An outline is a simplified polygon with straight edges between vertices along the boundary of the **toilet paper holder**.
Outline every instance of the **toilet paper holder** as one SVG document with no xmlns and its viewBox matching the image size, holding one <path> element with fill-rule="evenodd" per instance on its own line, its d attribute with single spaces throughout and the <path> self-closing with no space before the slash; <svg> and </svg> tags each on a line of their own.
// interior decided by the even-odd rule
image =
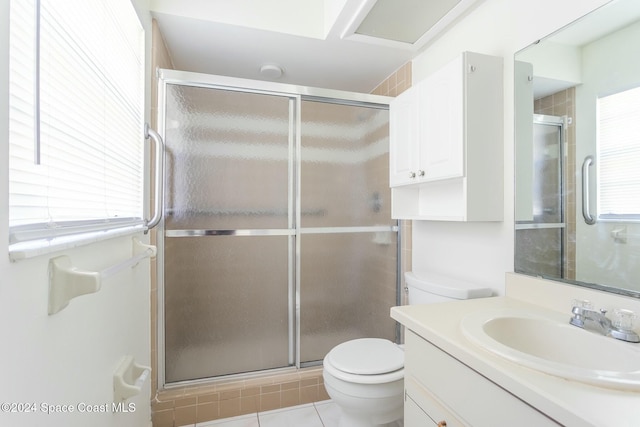
<svg viewBox="0 0 640 427">
<path fill-rule="evenodd" d="M 114 373 L 113 378 L 114 403 L 119 403 L 140 393 L 144 384 L 149 376 L 152 368 L 137 364 L 133 356 L 128 355 L 123 357 L 118 367 Z"/>
</svg>

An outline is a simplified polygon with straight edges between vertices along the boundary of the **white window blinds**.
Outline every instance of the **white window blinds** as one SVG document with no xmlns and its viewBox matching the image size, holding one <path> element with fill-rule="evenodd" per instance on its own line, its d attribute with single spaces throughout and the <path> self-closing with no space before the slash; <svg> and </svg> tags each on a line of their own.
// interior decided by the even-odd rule
<svg viewBox="0 0 640 427">
<path fill-rule="evenodd" d="M 598 217 L 604 219 L 640 219 L 640 87 L 598 98 L 598 132 L 597 136 L 598 152 L 597 166 L 598 170 Z"/>
<path fill-rule="evenodd" d="M 10 243 L 99 229 L 109 229 L 143 222 L 143 163 L 144 61 L 144 33 L 130 0 L 21 0 L 10 2 L 10 194 L 9 199 Z"/>
</svg>

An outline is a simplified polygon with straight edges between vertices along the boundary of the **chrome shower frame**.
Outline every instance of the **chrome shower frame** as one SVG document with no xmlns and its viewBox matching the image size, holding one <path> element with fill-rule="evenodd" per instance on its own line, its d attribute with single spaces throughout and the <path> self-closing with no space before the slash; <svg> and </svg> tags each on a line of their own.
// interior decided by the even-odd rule
<svg viewBox="0 0 640 427">
<path fill-rule="evenodd" d="M 300 181 L 299 170 L 301 163 L 300 153 L 301 141 L 301 100 L 316 100 L 329 103 L 366 106 L 372 108 L 388 109 L 391 97 L 252 80 L 165 69 L 157 69 L 158 86 L 157 123 L 159 136 L 165 138 L 167 84 L 275 95 L 289 98 L 290 119 L 289 154 L 295 160 L 289 164 L 288 203 L 289 208 L 288 229 L 260 230 L 177 230 L 165 231 L 164 217 L 160 218 L 157 228 L 157 319 L 156 323 L 158 388 L 162 389 L 208 381 L 207 379 L 167 383 L 165 379 L 164 284 L 164 237 L 226 235 L 243 235 L 247 236 L 266 235 L 274 235 L 288 236 L 289 244 L 289 263 L 292 267 L 289 271 L 289 360 L 291 367 L 276 370 L 290 370 L 300 368 L 300 239 L 301 234 L 314 233 L 393 232 L 397 233 L 396 284 L 396 304 L 401 304 L 401 230 L 398 225 L 373 227 L 334 227 L 308 229 L 300 227 L 301 214 L 300 205 Z M 400 328 L 396 326 L 396 340 L 400 340 Z M 236 374 L 231 376 L 243 377 L 252 374 Z M 164 187 L 160 191 L 164 193 Z"/>
</svg>

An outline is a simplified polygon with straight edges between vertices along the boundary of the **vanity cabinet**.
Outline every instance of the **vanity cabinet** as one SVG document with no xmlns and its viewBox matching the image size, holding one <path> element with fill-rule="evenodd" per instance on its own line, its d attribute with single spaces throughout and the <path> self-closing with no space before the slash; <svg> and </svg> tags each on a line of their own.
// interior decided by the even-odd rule
<svg viewBox="0 0 640 427">
<path fill-rule="evenodd" d="M 533 427 L 558 426 L 556 422 L 510 393 L 411 331 L 407 329 L 405 352 L 405 427 L 442 426 L 452 427 L 463 426 L 529 426 Z"/>
<path fill-rule="evenodd" d="M 392 188 L 392 218 L 460 221 L 501 221 L 503 216 L 503 82 L 502 58 L 466 52 L 393 100 L 390 105 L 390 184 Z"/>
</svg>

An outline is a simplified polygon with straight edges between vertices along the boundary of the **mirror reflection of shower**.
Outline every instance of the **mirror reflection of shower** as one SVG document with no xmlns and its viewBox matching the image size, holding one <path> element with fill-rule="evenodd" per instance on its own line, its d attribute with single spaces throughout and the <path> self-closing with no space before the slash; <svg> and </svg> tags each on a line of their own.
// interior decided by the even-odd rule
<svg viewBox="0 0 640 427">
<path fill-rule="evenodd" d="M 531 147 L 532 175 L 532 216 L 530 220 L 521 220 L 516 222 L 516 271 L 526 273 L 552 277 L 563 276 L 565 268 L 565 255 L 567 235 L 566 230 L 566 202 L 563 191 L 566 185 L 565 148 L 565 124 L 569 119 L 565 117 L 535 114 L 533 118 L 533 138 Z"/>
</svg>

